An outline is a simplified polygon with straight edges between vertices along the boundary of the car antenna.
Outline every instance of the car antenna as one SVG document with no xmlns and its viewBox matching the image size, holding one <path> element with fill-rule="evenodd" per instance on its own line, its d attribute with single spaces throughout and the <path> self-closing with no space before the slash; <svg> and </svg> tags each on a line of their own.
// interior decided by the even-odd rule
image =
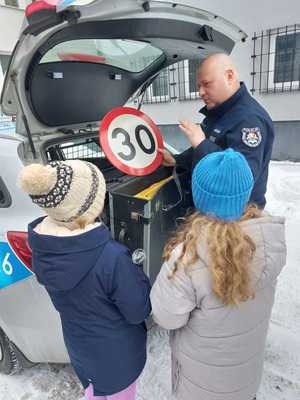
<svg viewBox="0 0 300 400">
<path fill-rule="evenodd" d="M 17 97 L 17 98 L 21 111 L 23 123 L 28 137 L 29 143 L 33 156 L 34 159 L 36 159 L 36 152 L 33 141 L 32 136 L 28 123 L 27 119 L 25 115 L 24 111 L 20 98 L 16 83 L 16 78 L 17 74 L 15 72 L 11 74 L 11 78 L 14 85 L 15 90 Z"/>
</svg>

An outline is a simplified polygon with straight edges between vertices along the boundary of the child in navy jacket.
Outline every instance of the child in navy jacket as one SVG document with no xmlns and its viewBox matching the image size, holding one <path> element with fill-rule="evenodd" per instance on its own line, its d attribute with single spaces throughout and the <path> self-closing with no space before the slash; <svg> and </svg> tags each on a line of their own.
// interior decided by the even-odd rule
<svg viewBox="0 0 300 400">
<path fill-rule="evenodd" d="M 86 399 L 121 400 L 134 400 L 136 381 L 143 369 L 146 361 L 146 331 L 144 320 L 149 316 L 151 309 L 149 298 L 150 286 L 148 279 L 139 266 L 133 263 L 127 248 L 113 240 L 108 229 L 101 223 L 95 221 L 103 209 L 106 191 L 104 177 L 96 167 L 89 163 L 77 160 L 56 162 L 46 166 L 35 164 L 29 165 L 22 170 L 19 179 L 20 185 L 24 191 L 28 192 L 33 202 L 44 209 L 48 216 L 32 221 L 28 229 L 30 245 L 33 257 L 33 269 L 39 282 L 44 285 L 56 309 L 60 314 L 65 344 L 72 364 L 85 390 Z"/>
</svg>

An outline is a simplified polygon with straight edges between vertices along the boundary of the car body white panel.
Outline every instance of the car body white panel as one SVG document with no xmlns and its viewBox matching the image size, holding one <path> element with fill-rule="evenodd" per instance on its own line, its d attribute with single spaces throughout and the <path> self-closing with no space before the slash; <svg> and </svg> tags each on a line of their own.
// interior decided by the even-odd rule
<svg viewBox="0 0 300 400">
<path fill-rule="evenodd" d="M 13 283 L 6 287 L 0 289 L 0 326 L 6 334 L 31 362 L 68 362 L 68 356 L 64 344 L 62 335 L 59 315 L 55 310 L 45 289 L 38 283 L 34 274 L 29 277 Z M 23 144 L 18 138 L 8 135 L 0 135 L 0 151 L 1 177 L 11 195 L 12 203 L 9 208 L 0 208 L 0 242 L 7 242 L 6 235 L 7 231 L 26 231 L 29 222 L 42 215 L 41 210 L 30 201 L 29 197 L 16 186 L 18 174 L 23 166 L 18 154 L 18 147 Z"/>
</svg>

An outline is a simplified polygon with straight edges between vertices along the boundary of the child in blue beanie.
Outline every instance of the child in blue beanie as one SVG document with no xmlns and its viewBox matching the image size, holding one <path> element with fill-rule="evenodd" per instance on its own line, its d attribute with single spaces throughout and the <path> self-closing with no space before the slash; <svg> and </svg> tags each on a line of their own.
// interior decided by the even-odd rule
<svg viewBox="0 0 300 400">
<path fill-rule="evenodd" d="M 24 167 L 19 176 L 20 187 L 30 195 L 33 202 L 44 210 L 47 215 L 32 222 L 28 229 L 29 244 L 32 250 L 32 266 L 39 283 L 45 287 L 55 308 L 60 314 L 65 344 L 73 367 L 84 388 L 86 400 L 135 400 L 136 382 L 144 367 L 146 360 L 146 329 L 144 321 L 150 314 L 151 308 L 149 296 L 150 290 L 149 280 L 140 267 L 133 263 L 127 248 L 113 240 L 109 231 L 104 224 L 95 220 L 103 212 L 106 190 L 105 180 L 101 172 L 91 163 L 78 160 L 68 160 L 47 165 L 34 164 Z"/>
<path fill-rule="evenodd" d="M 164 253 L 164 263 L 150 294 L 154 320 L 162 327 L 171 330 L 170 337 L 172 360 L 172 387 L 175 398 L 182 400 L 253 400 L 259 387 L 262 375 L 266 338 L 275 292 L 277 278 L 286 261 L 286 251 L 284 227 L 284 219 L 270 216 L 248 203 L 253 185 L 253 176 L 246 160 L 242 154 L 231 149 L 220 152 L 212 153 L 201 159 L 194 169 L 192 177 L 192 192 L 196 210 L 177 231 L 167 244 Z"/>
</svg>

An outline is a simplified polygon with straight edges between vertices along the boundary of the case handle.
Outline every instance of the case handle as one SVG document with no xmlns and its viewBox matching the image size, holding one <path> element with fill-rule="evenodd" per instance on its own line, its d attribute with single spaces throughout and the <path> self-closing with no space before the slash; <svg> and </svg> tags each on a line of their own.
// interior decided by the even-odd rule
<svg viewBox="0 0 300 400">
<path fill-rule="evenodd" d="M 176 187 L 179 193 L 180 198 L 179 199 L 176 203 L 163 205 L 162 207 L 162 211 L 167 212 L 168 212 L 174 208 L 183 201 L 183 196 L 181 184 L 176 171 L 176 166 L 173 168 L 172 175 L 176 185 Z"/>
</svg>

